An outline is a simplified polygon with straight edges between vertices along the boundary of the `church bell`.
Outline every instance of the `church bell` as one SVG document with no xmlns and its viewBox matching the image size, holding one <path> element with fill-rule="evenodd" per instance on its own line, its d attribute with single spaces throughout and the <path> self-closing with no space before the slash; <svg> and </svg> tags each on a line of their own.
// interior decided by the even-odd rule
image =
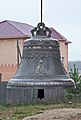
<svg viewBox="0 0 81 120">
<path fill-rule="evenodd" d="M 25 40 L 23 47 L 23 51 L 22 60 L 18 70 L 14 76 L 8 81 L 7 88 L 7 103 L 14 103 L 19 104 L 28 103 L 55 103 L 60 101 L 64 101 L 64 99 L 65 89 L 68 87 L 73 87 L 74 85 L 74 81 L 70 78 L 68 76 L 61 61 L 59 46 L 59 44 L 58 40 L 51 38 L 51 36 L 52 30 L 47 27 L 46 27 L 44 23 L 40 23 L 30 32 L 32 33 L 32 37 L 29 39 Z"/>
</svg>

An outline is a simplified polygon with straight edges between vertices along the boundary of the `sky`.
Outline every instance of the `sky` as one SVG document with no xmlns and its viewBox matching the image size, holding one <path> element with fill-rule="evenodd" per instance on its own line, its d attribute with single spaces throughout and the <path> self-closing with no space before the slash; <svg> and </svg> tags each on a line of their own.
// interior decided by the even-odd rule
<svg viewBox="0 0 81 120">
<path fill-rule="evenodd" d="M 48 27 L 52 27 L 62 34 L 68 40 L 72 42 L 73 43 L 69 44 L 68 59 L 70 61 L 72 61 L 81 60 L 81 32 L 80 34 L 81 28 L 81 0 L 43 0 L 43 21 L 46 25 Z M 11 20 L 26 23 L 35 26 L 40 22 L 40 0 L 0 0 L 0 22 L 6 20 Z"/>
</svg>

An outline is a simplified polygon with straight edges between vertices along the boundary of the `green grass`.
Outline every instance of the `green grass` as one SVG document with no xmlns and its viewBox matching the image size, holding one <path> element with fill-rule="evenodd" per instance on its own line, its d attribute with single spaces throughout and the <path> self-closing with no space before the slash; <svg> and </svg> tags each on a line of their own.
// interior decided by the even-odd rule
<svg viewBox="0 0 81 120">
<path fill-rule="evenodd" d="M 21 120 L 25 117 L 30 116 L 37 114 L 43 113 L 45 110 L 52 109 L 67 108 L 81 108 L 81 104 L 77 104 L 75 107 L 72 103 L 72 105 L 64 104 L 56 104 L 46 105 L 43 104 L 39 105 L 0 105 L 0 120 Z"/>
</svg>

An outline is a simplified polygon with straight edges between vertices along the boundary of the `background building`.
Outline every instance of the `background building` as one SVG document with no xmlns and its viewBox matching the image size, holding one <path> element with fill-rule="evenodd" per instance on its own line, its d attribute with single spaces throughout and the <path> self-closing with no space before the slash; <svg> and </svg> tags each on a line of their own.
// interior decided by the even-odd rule
<svg viewBox="0 0 81 120">
<path fill-rule="evenodd" d="M 21 55 L 22 53 L 24 40 L 29 38 L 30 36 L 31 38 L 31 29 L 34 27 L 25 23 L 16 22 L 14 21 L 6 20 L 1 22 L 0 23 L 0 80 L 3 81 L 8 81 L 15 73 L 18 67 L 18 65 L 21 60 L 18 56 L 19 54 L 18 45 L 20 49 L 20 51 Z M 68 43 L 70 43 L 67 39 L 54 29 L 52 28 L 51 27 L 52 31 L 52 36 L 54 39 L 58 39 L 59 41 L 60 48 L 61 58 L 62 61 L 66 71 L 67 73 L 68 67 Z"/>
</svg>

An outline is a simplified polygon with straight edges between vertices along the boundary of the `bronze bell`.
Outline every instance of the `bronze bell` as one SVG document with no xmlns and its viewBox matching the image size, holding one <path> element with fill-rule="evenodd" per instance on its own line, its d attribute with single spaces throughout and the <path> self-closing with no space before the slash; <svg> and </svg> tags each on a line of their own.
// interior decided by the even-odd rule
<svg viewBox="0 0 81 120">
<path fill-rule="evenodd" d="M 55 103 L 60 101 L 64 101 L 65 88 L 74 86 L 74 82 L 71 78 L 70 79 L 66 73 L 62 63 L 61 60 L 58 40 L 51 38 L 51 32 L 52 32 L 47 26 L 46 28 L 44 23 L 39 23 L 38 26 L 31 31 L 32 35 L 32 37 L 24 42 L 23 50 L 23 54 L 21 63 L 17 72 L 14 77 L 12 77 L 9 81 L 7 85 L 7 103 L 15 103 L 19 104 L 26 103 Z"/>
</svg>

